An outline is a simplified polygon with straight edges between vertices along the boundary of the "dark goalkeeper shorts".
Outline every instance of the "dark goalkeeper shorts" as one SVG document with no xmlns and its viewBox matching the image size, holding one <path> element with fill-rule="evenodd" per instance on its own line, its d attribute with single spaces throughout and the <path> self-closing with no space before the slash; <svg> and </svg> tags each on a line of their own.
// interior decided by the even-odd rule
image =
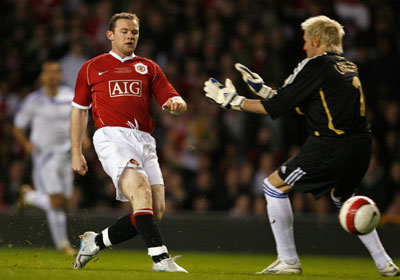
<svg viewBox="0 0 400 280">
<path fill-rule="evenodd" d="M 279 175 L 288 185 L 293 186 L 295 190 L 305 193 L 312 193 L 316 199 L 327 193 L 333 188 L 335 188 L 335 196 L 340 197 L 344 200 L 353 194 L 356 187 L 358 187 L 368 167 L 372 152 L 371 147 L 372 141 L 370 136 L 366 136 L 359 139 L 326 141 L 314 136 L 309 136 L 297 155 L 284 163 L 278 170 Z"/>
</svg>

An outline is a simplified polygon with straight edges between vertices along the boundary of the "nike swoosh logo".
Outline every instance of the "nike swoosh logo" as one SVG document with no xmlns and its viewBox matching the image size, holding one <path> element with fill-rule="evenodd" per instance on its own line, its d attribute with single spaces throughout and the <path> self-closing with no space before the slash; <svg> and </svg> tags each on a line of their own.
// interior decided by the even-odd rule
<svg viewBox="0 0 400 280">
<path fill-rule="evenodd" d="M 104 74 L 108 72 L 110 70 L 107 70 L 103 72 L 99 72 L 98 74 L 99 76 Z"/>
</svg>

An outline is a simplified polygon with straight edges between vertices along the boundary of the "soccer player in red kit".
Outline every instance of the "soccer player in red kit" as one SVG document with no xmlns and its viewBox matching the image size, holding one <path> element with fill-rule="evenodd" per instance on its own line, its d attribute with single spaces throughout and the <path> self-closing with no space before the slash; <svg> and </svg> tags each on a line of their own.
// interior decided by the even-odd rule
<svg viewBox="0 0 400 280">
<path fill-rule="evenodd" d="M 152 60 L 136 56 L 134 52 L 139 38 L 139 19 L 134 13 L 120 13 L 112 16 L 106 36 L 111 42 L 111 51 L 89 60 L 82 66 L 77 79 L 71 117 L 71 137 L 72 169 L 82 176 L 89 170 L 82 152 L 82 139 L 87 125 L 88 111 L 92 106 L 92 113 L 97 129 L 93 137 L 94 147 L 106 173 L 112 178 L 116 191 L 116 200 L 129 201 L 132 207 L 132 213 L 121 218 L 100 233 L 89 231 L 81 235 L 81 246 L 74 263 L 75 270 L 82 268 L 103 249 L 130 239 L 139 233 L 148 249 L 148 253 L 154 261 L 153 271 L 188 272 L 175 263 L 176 256 L 172 259 L 169 255 L 156 221 L 160 220 L 165 209 L 164 184 L 157 156 L 155 139 L 151 135 L 154 125 L 149 112 L 151 98 L 154 97 L 163 109 L 175 115 L 179 115 L 185 112 L 187 107 L 185 102 L 171 85 L 159 66 Z"/>
</svg>

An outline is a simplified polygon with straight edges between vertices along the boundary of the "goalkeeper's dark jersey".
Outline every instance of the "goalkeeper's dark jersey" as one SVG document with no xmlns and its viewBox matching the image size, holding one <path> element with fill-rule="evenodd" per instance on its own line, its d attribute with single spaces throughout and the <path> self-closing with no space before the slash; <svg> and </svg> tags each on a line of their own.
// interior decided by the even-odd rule
<svg viewBox="0 0 400 280">
<path fill-rule="evenodd" d="M 361 84 L 358 74 L 357 66 L 340 55 L 333 53 L 324 53 L 326 54 L 305 59 L 295 68 L 293 74 L 286 79 L 284 85 L 277 90 L 277 95 L 268 100 L 262 101 L 263 105 L 271 117 L 274 119 L 293 110 L 305 116 L 307 123 L 307 127 L 309 134 L 326 138 L 327 140 L 335 138 L 356 138 L 361 137 L 370 133 L 370 126 L 367 119 L 365 101 Z"/>
</svg>

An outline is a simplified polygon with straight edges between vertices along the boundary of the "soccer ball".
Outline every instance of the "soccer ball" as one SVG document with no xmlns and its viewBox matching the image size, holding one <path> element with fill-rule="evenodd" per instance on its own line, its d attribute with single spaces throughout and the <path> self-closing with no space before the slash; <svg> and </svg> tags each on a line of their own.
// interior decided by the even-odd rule
<svg viewBox="0 0 400 280">
<path fill-rule="evenodd" d="M 341 226 L 348 232 L 352 234 L 359 235 L 363 235 L 367 234 L 371 232 L 375 229 L 378 224 L 380 220 L 380 212 L 373 200 L 365 196 L 354 196 L 345 201 L 339 213 L 339 218 Z"/>
</svg>

